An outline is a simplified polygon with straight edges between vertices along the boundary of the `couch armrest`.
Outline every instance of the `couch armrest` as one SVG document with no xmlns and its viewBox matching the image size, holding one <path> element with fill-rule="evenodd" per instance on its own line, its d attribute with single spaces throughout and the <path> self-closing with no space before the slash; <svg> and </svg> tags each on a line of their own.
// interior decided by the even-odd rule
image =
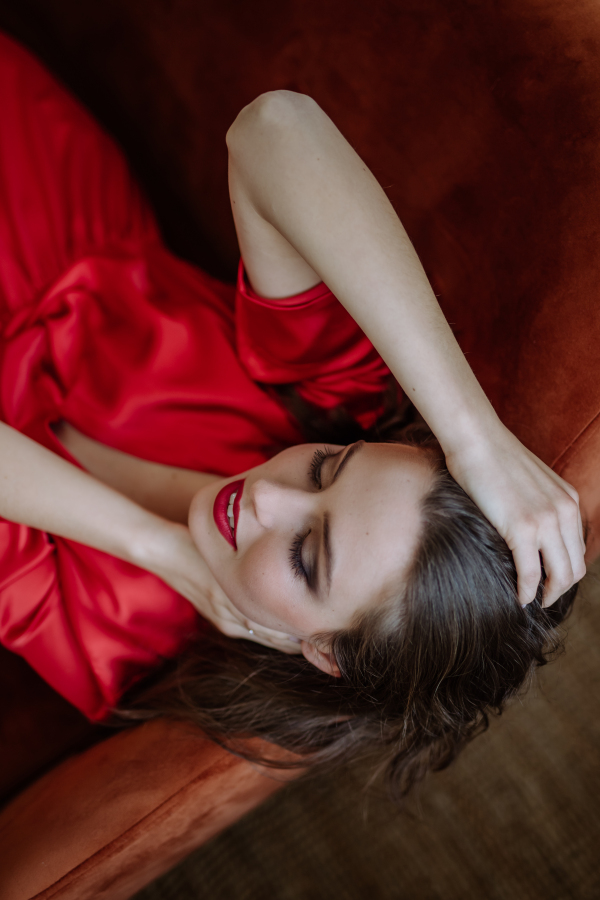
<svg viewBox="0 0 600 900">
<path fill-rule="evenodd" d="M 125 900 L 175 864 L 196 847 L 223 830 L 301 771 L 279 771 L 256 766 L 227 753 L 186 724 L 160 719 L 120 733 L 65 762 L 35 783 L 0 813 L 0 896 L 5 900 L 82 900 L 102 898 Z M 269 746 L 270 755 L 282 752 Z"/>
</svg>

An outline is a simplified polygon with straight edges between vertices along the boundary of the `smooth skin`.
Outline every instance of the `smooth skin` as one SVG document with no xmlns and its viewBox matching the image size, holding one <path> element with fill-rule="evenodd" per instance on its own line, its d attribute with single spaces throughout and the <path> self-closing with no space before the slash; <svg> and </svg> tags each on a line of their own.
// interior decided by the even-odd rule
<svg viewBox="0 0 600 900">
<path fill-rule="evenodd" d="M 292 447 L 246 473 L 236 531 L 236 551 L 217 530 L 211 511 L 219 486 L 210 485 L 196 494 L 190 507 L 189 526 L 194 542 L 226 596 L 254 630 L 288 634 L 312 663 L 333 674 L 340 674 L 326 648 L 328 643 L 315 637 L 348 627 L 367 606 L 397 598 L 404 574 L 414 556 L 421 531 L 421 501 L 433 483 L 433 469 L 424 454 L 415 447 L 361 441 L 346 447 L 333 445 L 319 467 L 317 480 L 311 475 L 311 462 L 323 457 L 322 445 L 305 444 Z"/>
<path fill-rule="evenodd" d="M 419 539 L 421 501 L 432 485 L 432 467 L 420 448 L 385 443 L 341 445 L 304 444 L 286 449 L 267 462 L 235 477 L 224 479 L 139 460 L 94 441 L 63 421 L 54 430 L 64 446 L 97 478 L 129 494 L 129 501 L 116 491 L 104 494 L 104 486 L 81 471 L 76 491 L 96 511 L 93 522 L 87 526 L 84 542 L 140 564 L 170 583 L 223 632 L 231 637 L 251 639 L 290 653 L 301 652 L 318 667 L 333 674 L 340 674 L 324 642 L 315 636 L 348 626 L 358 612 L 396 596 Z M 236 532 L 237 551 L 221 536 L 213 517 L 213 504 L 222 486 L 241 477 L 245 479 Z M 74 467 L 30 441 L 30 447 L 56 460 L 55 479 Z M 118 514 L 121 527 L 110 543 L 99 544 L 110 520 Z M 135 526 L 143 537 L 123 555 L 123 537 Z M 301 538 L 300 567 L 292 562 L 293 543 Z M 189 528 L 165 522 L 162 516 L 189 522 Z M 331 554 L 328 568 L 325 550 L 325 520 Z M 323 455 L 316 480 L 312 464 Z"/>
<path fill-rule="evenodd" d="M 513 554 L 518 574 L 519 599 L 523 605 L 534 599 L 541 574 L 539 552 L 542 556 L 547 576 L 543 604 L 549 605 L 585 574 L 585 549 L 577 491 L 530 452 L 502 424 L 474 376 L 445 319 L 408 236 L 379 184 L 333 123 L 310 97 L 292 92 L 278 91 L 262 95 L 241 111 L 228 134 L 232 206 L 242 255 L 251 282 L 257 293 L 274 298 L 305 290 L 322 279 L 370 338 L 443 447 L 449 471 L 505 539 Z"/>
<path fill-rule="evenodd" d="M 540 552 L 547 575 L 543 604 L 549 605 L 585 574 L 583 534 L 576 491 L 523 446 L 501 423 L 472 373 L 445 320 L 408 237 L 380 186 L 328 117 L 310 97 L 279 90 L 263 95 L 241 111 L 228 134 L 231 199 L 241 251 L 252 286 L 266 298 L 291 296 L 324 280 L 367 334 L 442 445 L 450 471 L 508 543 L 517 567 L 520 602 L 532 601 L 540 578 Z M 151 570 L 185 596 L 225 633 L 241 638 L 254 623 L 254 639 L 293 653 L 301 650 L 321 668 L 330 664 L 310 638 L 316 631 L 302 619 L 288 620 L 277 605 L 258 610 L 258 592 L 253 599 L 236 594 L 236 576 L 219 567 L 201 523 L 212 497 L 227 480 L 138 460 L 92 441 L 65 423 L 57 423 L 57 436 L 88 471 L 83 472 L 0 422 L 0 516 L 88 544 Z M 426 491 L 426 471 L 395 448 L 395 463 L 381 444 L 361 451 L 337 486 L 306 487 L 308 505 L 321 509 L 327 495 L 343 508 L 343 478 L 361 480 L 371 466 L 391 482 L 369 487 L 393 529 L 400 527 L 394 509 L 402 509 L 407 518 L 406 544 L 396 541 L 394 551 L 381 539 L 391 562 L 372 594 L 372 602 L 381 602 L 393 578 L 399 578 L 418 531 L 418 498 Z M 248 475 L 248 503 L 253 502 L 255 521 L 261 521 L 256 485 L 262 480 L 297 491 L 289 482 L 307 469 L 270 469 L 271 460 L 261 474 Z M 357 610 L 350 597 L 346 608 L 334 605 L 340 623 Z M 243 504 L 240 527 L 251 522 L 252 508 Z M 408 472 L 413 486 L 406 499 L 402 493 Z M 357 547 L 358 533 L 347 538 Z M 185 524 L 191 504 L 190 531 Z M 385 495 L 396 501 L 385 506 Z"/>
</svg>

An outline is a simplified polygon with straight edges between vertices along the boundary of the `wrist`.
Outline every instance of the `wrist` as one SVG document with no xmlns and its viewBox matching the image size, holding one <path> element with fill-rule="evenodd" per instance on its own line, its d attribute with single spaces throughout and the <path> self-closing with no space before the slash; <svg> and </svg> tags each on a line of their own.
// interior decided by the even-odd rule
<svg viewBox="0 0 600 900">
<path fill-rule="evenodd" d="M 127 550 L 130 562 L 146 570 L 158 575 L 167 568 L 172 559 L 180 537 L 179 531 L 187 531 L 185 526 L 172 522 L 149 512 L 140 523 L 138 528 L 133 532 Z"/>
<path fill-rule="evenodd" d="M 466 409 L 452 418 L 452 423 L 448 426 L 447 431 L 442 433 L 434 432 L 447 459 L 451 457 L 455 458 L 469 454 L 476 453 L 500 442 L 507 430 L 495 412 L 492 406 L 488 403 L 487 408 L 479 409 L 475 412 Z"/>
</svg>

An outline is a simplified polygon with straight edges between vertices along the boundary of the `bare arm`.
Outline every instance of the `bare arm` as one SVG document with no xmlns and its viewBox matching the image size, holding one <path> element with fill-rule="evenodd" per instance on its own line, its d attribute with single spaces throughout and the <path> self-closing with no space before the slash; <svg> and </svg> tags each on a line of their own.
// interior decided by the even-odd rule
<svg viewBox="0 0 600 900">
<path fill-rule="evenodd" d="M 317 104 L 306 96 L 283 91 L 263 95 L 240 112 L 228 134 L 232 206 L 245 265 L 254 289 L 268 297 L 286 296 L 307 288 L 322 278 L 366 333 L 441 443 L 451 472 L 505 538 L 513 552 L 519 577 L 519 592 L 522 603 L 533 599 L 540 576 L 538 550 L 542 552 L 548 576 L 545 601 L 548 605 L 585 573 L 582 532 L 576 491 L 536 458 L 502 425 L 473 374 L 444 317 L 413 248 L 389 201 L 369 170 Z"/>
<path fill-rule="evenodd" d="M 253 287 L 264 296 L 276 298 L 302 290 L 323 279 L 369 337 L 438 438 L 446 454 L 463 441 L 497 423 L 495 413 L 457 345 L 406 232 L 378 182 L 331 121 L 311 98 L 290 92 L 275 92 L 261 96 L 242 111 L 228 133 L 232 203 L 243 259 Z"/>
<path fill-rule="evenodd" d="M 187 524 L 190 505 L 193 497 L 206 484 L 216 480 L 218 476 L 143 460 L 100 443 L 86 436 L 64 420 L 53 427 L 54 433 L 66 449 L 95 477 L 147 510 L 171 521 Z"/>
<path fill-rule="evenodd" d="M 233 637 L 248 638 L 248 629 L 253 628 L 253 640 L 290 653 L 299 653 L 298 645 L 285 635 L 263 628 L 241 616 L 223 593 L 193 544 L 188 528 L 157 515 L 3 423 L 0 423 L 0 517 L 73 540 L 110 554 L 152 572 L 189 600 L 201 614 L 223 632 Z M 195 478 L 185 479 L 186 470 L 177 470 L 167 466 L 148 469 L 143 461 L 103 446 L 68 427 L 58 430 L 63 439 L 114 482 L 122 482 L 132 493 L 157 504 L 173 503 L 164 497 L 177 482 L 178 473 L 183 473 L 183 479 L 176 491 L 175 512 L 178 502 L 188 503 L 189 490 L 203 486 Z M 160 481 L 158 493 L 153 500 L 151 484 L 153 473 Z M 200 472 L 188 475 L 212 480 L 215 476 L 202 476 Z"/>
<path fill-rule="evenodd" d="M 0 515 L 7 519 L 86 544 L 135 564 L 142 556 L 141 548 L 161 527 L 163 521 L 124 496 L 7 425 L 0 422 Z"/>
<path fill-rule="evenodd" d="M 5 424 L 0 422 L 0 517 L 84 544 L 146 569 L 164 580 L 194 604 L 199 611 L 214 621 L 214 605 L 221 600 L 221 593 L 193 544 L 187 527 L 171 522 L 143 508 L 135 502 Z"/>
</svg>

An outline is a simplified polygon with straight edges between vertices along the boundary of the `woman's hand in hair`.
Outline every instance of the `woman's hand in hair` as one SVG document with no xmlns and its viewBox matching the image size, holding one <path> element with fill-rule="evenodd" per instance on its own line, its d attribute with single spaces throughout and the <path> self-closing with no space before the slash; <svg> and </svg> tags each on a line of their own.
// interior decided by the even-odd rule
<svg viewBox="0 0 600 900">
<path fill-rule="evenodd" d="M 478 440 L 474 438 L 446 456 L 450 473 L 469 495 L 506 541 L 513 554 L 517 571 L 519 600 L 523 606 L 535 599 L 542 575 L 540 553 L 546 575 L 542 604 L 548 607 L 585 575 L 585 546 L 577 491 L 519 442 L 517 438 L 502 425 L 493 434 Z"/>
<path fill-rule="evenodd" d="M 225 635 L 234 638 L 251 640 L 287 653 L 301 653 L 301 646 L 288 635 L 265 628 L 251 621 L 239 612 L 219 586 L 197 549 L 186 526 L 164 521 L 156 534 L 150 535 L 145 547 L 141 549 L 139 564 L 159 577 L 193 604 L 199 613 Z"/>
<path fill-rule="evenodd" d="M 408 236 L 379 183 L 326 114 L 310 97 L 290 91 L 273 91 L 262 95 L 242 110 L 228 132 L 232 207 L 242 254 L 252 286 L 266 298 L 285 297 L 324 281 L 372 342 L 443 448 L 452 474 L 506 540 L 515 555 L 521 603 L 533 600 L 542 573 L 538 552 L 542 551 L 547 578 L 545 601 L 549 605 L 584 574 L 583 543 L 577 497 L 574 490 L 525 449 L 502 425 L 468 364 L 444 316 Z"/>
</svg>

